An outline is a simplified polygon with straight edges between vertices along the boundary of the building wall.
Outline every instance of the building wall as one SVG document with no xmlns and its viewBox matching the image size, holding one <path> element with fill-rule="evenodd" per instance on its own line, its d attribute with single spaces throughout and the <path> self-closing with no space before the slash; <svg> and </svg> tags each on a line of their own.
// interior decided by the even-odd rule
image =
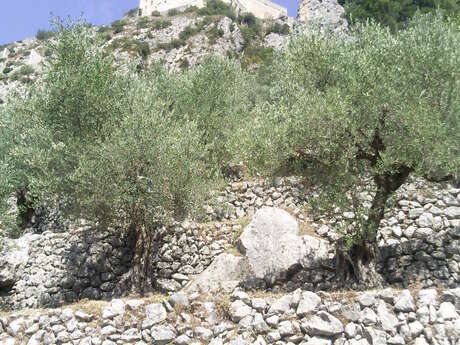
<svg viewBox="0 0 460 345">
<path fill-rule="evenodd" d="M 268 0 L 223 0 L 226 4 L 231 4 L 241 12 L 251 12 L 257 17 L 262 19 L 273 18 L 279 18 L 287 15 L 287 9 L 271 2 Z M 170 10 L 174 9 L 181 10 L 191 6 L 204 7 L 206 2 L 205 0 L 140 0 L 139 10 L 140 8 L 140 15 L 151 15 L 151 13 L 157 11 L 162 14 L 166 14 Z"/>
<path fill-rule="evenodd" d="M 248 12 L 252 13 L 257 17 L 263 19 L 276 18 L 276 19 L 287 15 L 287 9 L 267 0 L 233 0 L 234 5 L 238 8 L 243 12 Z"/>
</svg>

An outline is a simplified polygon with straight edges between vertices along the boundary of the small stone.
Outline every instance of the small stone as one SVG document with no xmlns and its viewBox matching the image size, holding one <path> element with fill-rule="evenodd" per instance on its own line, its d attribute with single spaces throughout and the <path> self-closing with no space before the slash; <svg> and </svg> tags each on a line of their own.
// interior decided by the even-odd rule
<svg viewBox="0 0 460 345">
<path fill-rule="evenodd" d="M 112 319 L 117 316 L 123 315 L 125 311 L 125 305 L 123 301 L 119 299 L 114 299 L 116 300 L 112 300 L 110 307 L 108 308 L 103 309 L 102 314 L 102 318 L 107 319 Z"/>
<path fill-rule="evenodd" d="M 150 333 L 152 339 L 154 344 L 157 345 L 164 345 L 168 344 L 173 341 L 176 337 L 175 333 L 170 327 L 166 326 L 155 326 L 151 328 Z"/>
<path fill-rule="evenodd" d="M 277 331 L 273 331 L 268 333 L 266 338 L 269 344 L 270 343 L 274 343 L 282 338 L 279 332 Z"/>
<path fill-rule="evenodd" d="M 424 213 L 424 209 L 422 208 L 414 208 L 409 211 L 409 213 L 408 217 L 411 219 L 415 219 L 419 217 Z"/>
<path fill-rule="evenodd" d="M 425 289 L 419 291 L 417 303 L 419 307 L 425 306 L 436 305 L 437 303 L 437 299 L 438 295 L 436 290 L 434 289 Z"/>
<path fill-rule="evenodd" d="M 307 292 L 303 292 L 297 309 L 297 314 L 299 317 L 303 317 L 312 312 L 316 310 L 318 306 L 321 302 L 321 298 L 317 295 L 315 293 L 306 291 Z"/>
<path fill-rule="evenodd" d="M 184 334 L 175 339 L 174 344 L 177 345 L 187 345 L 191 343 L 191 339 L 186 335 Z"/>
<path fill-rule="evenodd" d="M 418 336 L 422 333 L 424 328 L 422 324 L 418 321 L 415 321 L 409 324 L 409 326 L 410 332 L 412 337 L 414 338 Z"/>
<path fill-rule="evenodd" d="M 178 306 L 188 306 L 189 304 L 190 303 L 186 294 L 182 292 L 178 292 L 170 296 L 169 301 L 169 302 L 173 307 Z"/>
<path fill-rule="evenodd" d="M 257 311 L 262 312 L 266 310 L 267 304 L 265 300 L 261 298 L 253 298 L 251 301 L 252 308 L 256 310 Z"/>
<path fill-rule="evenodd" d="M 396 298 L 396 302 L 394 307 L 396 311 L 405 312 L 413 312 L 415 311 L 415 307 L 413 298 L 409 290 L 403 290 Z"/>
<path fill-rule="evenodd" d="M 455 307 L 452 303 L 448 302 L 442 302 L 439 308 L 438 315 L 440 317 L 444 320 L 449 320 L 453 319 L 455 320 L 459 318 L 459 316 L 456 311 Z"/>
<path fill-rule="evenodd" d="M 356 323 L 350 322 L 352 323 L 348 323 L 345 327 L 345 333 L 348 338 L 355 338 L 358 333 L 358 325 L 354 324 Z"/>
<path fill-rule="evenodd" d="M 281 321 L 278 326 L 278 330 L 282 338 L 283 337 L 293 335 L 296 333 L 292 323 L 289 321 Z"/>
<path fill-rule="evenodd" d="M 213 337 L 213 333 L 211 330 L 204 327 L 196 327 L 195 330 L 195 334 L 196 338 L 197 338 L 206 342 L 207 342 Z"/>
<path fill-rule="evenodd" d="M 398 324 L 398 320 L 396 316 L 390 312 L 386 305 L 385 301 L 380 300 L 377 307 L 377 315 L 380 320 L 383 330 L 392 334 L 396 333 L 396 328 Z"/>
<path fill-rule="evenodd" d="M 131 310 L 137 310 L 146 303 L 142 300 L 134 299 L 132 300 L 127 300 L 126 303 L 127 307 Z"/>
<path fill-rule="evenodd" d="M 300 343 L 303 345 L 332 345 L 332 341 L 328 339 L 321 338 L 315 337 L 313 337 L 305 343 Z"/>
<path fill-rule="evenodd" d="M 79 310 L 75 312 L 75 316 L 79 321 L 88 322 L 92 320 L 93 316 L 93 315 L 88 314 L 82 311 Z"/>
<path fill-rule="evenodd" d="M 126 343 L 130 343 L 132 342 L 141 340 L 141 332 L 136 328 L 132 328 L 127 330 L 120 336 L 120 340 L 121 340 Z"/>
<path fill-rule="evenodd" d="M 397 336 L 392 337 L 387 340 L 388 345 L 405 345 L 406 343 L 404 339 L 404 338 L 399 335 L 395 335 Z"/>
<path fill-rule="evenodd" d="M 362 307 L 369 307 L 373 306 L 376 302 L 376 298 L 375 293 L 366 292 L 368 293 L 364 293 L 359 296 L 358 300 Z"/>
<path fill-rule="evenodd" d="M 369 308 L 366 308 L 362 311 L 361 316 L 361 322 L 365 325 L 371 325 L 376 323 L 377 321 L 377 316 L 373 310 Z"/>
<path fill-rule="evenodd" d="M 279 323 L 279 317 L 278 315 L 274 315 L 272 316 L 267 318 L 266 320 L 267 324 L 271 326 L 272 327 L 276 327 Z"/>
<path fill-rule="evenodd" d="M 268 331 L 270 328 L 265 321 L 263 316 L 259 313 L 258 313 L 256 314 L 255 314 L 253 319 L 252 320 L 252 326 L 256 332 L 260 333 L 264 333 Z"/>
<path fill-rule="evenodd" d="M 433 225 L 433 215 L 430 213 L 423 213 L 417 220 L 416 222 L 419 227 L 424 228 L 431 228 Z"/>
<path fill-rule="evenodd" d="M 419 228 L 415 231 L 414 236 L 419 239 L 425 239 L 433 235 L 434 235 L 434 231 L 430 228 L 426 228 L 426 227 L 424 228 Z"/>
<path fill-rule="evenodd" d="M 446 208 L 444 211 L 444 213 L 448 219 L 459 219 L 460 217 L 460 207 L 451 206 L 451 207 Z"/>
<path fill-rule="evenodd" d="M 25 322 L 24 318 L 21 317 L 9 323 L 7 327 L 7 330 L 9 334 L 15 337 L 18 337 L 24 326 Z"/>
<path fill-rule="evenodd" d="M 249 296 L 246 292 L 239 290 L 237 290 L 233 292 L 231 296 L 233 300 L 240 300 L 244 302 L 244 303 L 249 305 L 250 304 L 250 300 Z"/>
<path fill-rule="evenodd" d="M 150 328 L 150 327 L 163 321 L 167 318 L 167 314 L 166 310 L 162 304 L 160 303 L 152 303 L 154 304 L 147 305 L 145 308 L 145 318 L 142 324 L 142 329 Z"/>
<path fill-rule="evenodd" d="M 306 322 L 302 323 L 302 327 L 307 330 L 313 335 L 334 336 L 342 333 L 344 330 L 343 324 L 336 318 L 327 312 L 321 311 L 306 321 Z"/>
<path fill-rule="evenodd" d="M 251 314 L 253 309 L 240 300 L 236 301 L 232 302 L 230 306 L 230 311 L 229 313 L 231 318 L 234 322 L 238 322 L 245 317 Z"/>
<path fill-rule="evenodd" d="M 429 344 L 426 340 L 424 336 L 422 336 L 416 339 L 415 340 L 414 345 L 429 345 Z"/>
<path fill-rule="evenodd" d="M 273 302 L 269 309 L 269 314 L 275 313 L 278 314 L 283 314 L 287 312 L 290 308 L 291 299 L 292 297 L 288 295 L 286 295 Z"/>
</svg>

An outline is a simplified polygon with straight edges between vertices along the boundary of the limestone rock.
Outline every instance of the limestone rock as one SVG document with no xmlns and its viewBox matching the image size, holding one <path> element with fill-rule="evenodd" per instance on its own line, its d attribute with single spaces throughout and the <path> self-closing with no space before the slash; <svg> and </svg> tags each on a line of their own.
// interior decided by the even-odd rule
<svg viewBox="0 0 460 345">
<path fill-rule="evenodd" d="M 404 290 L 397 296 L 395 306 L 394 306 L 396 311 L 408 312 L 412 312 L 415 311 L 415 306 L 413 298 L 409 290 Z"/>
<path fill-rule="evenodd" d="M 176 335 L 175 333 L 170 327 L 166 326 L 154 326 L 150 331 L 151 337 L 153 341 L 153 344 L 158 345 L 164 345 L 168 344 L 175 339 Z"/>
<path fill-rule="evenodd" d="M 319 296 L 312 292 L 307 291 L 302 293 L 302 296 L 297 309 L 297 315 L 301 317 L 303 317 L 312 312 L 315 311 L 318 306 L 321 302 L 321 298 Z"/>
<path fill-rule="evenodd" d="M 18 280 L 23 267 L 27 262 L 29 258 L 29 247 L 32 242 L 41 236 L 34 234 L 27 234 L 16 240 L 11 240 L 5 239 L 4 245 L 6 249 L 0 254 L 0 288 L 10 288 Z"/>
<path fill-rule="evenodd" d="M 142 327 L 143 329 L 148 328 L 165 320 L 167 316 L 167 314 L 166 310 L 161 303 L 154 303 L 153 304 L 147 305 L 145 308 L 146 317 L 144 321 L 143 322 Z"/>
<path fill-rule="evenodd" d="M 344 327 L 342 323 L 336 318 L 330 314 L 326 312 L 320 312 L 315 315 L 301 325 L 306 329 L 313 335 L 331 336 L 335 336 L 344 332 Z"/>
<path fill-rule="evenodd" d="M 247 316 L 251 314 L 252 310 L 251 307 L 247 306 L 243 301 L 238 300 L 233 302 L 230 306 L 230 311 L 229 313 L 231 318 L 234 322 L 238 322 Z"/>
<path fill-rule="evenodd" d="M 303 254 L 303 247 L 298 235 L 298 225 L 295 219 L 286 211 L 279 209 L 266 207 L 258 211 L 239 239 L 238 246 L 247 259 L 251 273 L 251 278 L 260 281 L 265 281 L 267 285 L 271 285 L 280 280 L 284 279 L 288 273 L 298 266 Z"/>
<path fill-rule="evenodd" d="M 308 25 L 317 26 L 322 30 L 330 30 L 337 33 L 342 33 L 346 32 L 348 25 L 347 21 L 345 18 L 345 9 L 339 4 L 337 0 L 301 0 L 298 12 L 298 20 Z"/>
<path fill-rule="evenodd" d="M 193 292 L 202 291 L 208 293 L 210 293 L 222 290 L 229 292 L 233 290 L 237 285 L 249 275 L 245 267 L 243 258 L 229 254 L 223 253 L 218 256 L 207 269 L 200 274 L 192 281 L 187 286 L 185 290 L 187 292 Z"/>
</svg>

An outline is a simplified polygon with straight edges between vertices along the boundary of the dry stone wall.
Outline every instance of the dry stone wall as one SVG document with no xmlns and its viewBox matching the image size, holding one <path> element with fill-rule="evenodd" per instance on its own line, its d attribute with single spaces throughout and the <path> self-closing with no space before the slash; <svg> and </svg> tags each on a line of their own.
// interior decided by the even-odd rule
<svg viewBox="0 0 460 345">
<path fill-rule="evenodd" d="M 232 183 L 216 195 L 213 202 L 207 207 L 208 222 L 202 223 L 185 222 L 174 226 L 166 231 L 155 257 L 157 287 L 159 291 L 172 292 L 180 290 L 194 276 L 200 273 L 209 266 L 215 257 L 224 252 L 234 251 L 235 240 L 256 211 L 265 206 L 274 206 L 286 209 L 299 220 L 301 229 L 330 243 L 328 258 L 317 265 L 306 270 L 300 269 L 289 277 L 289 281 L 278 287 L 292 291 L 298 288 L 315 291 L 336 289 L 342 287 L 335 277 L 333 244 L 338 234 L 332 229 L 340 222 L 353 216 L 346 212 L 319 219 L 311 219 L 304 211 L 309 198 L 316 194 L 298 178 L 291 177 L 272 181 L 262 180 Z M 0 301 L 2 309 L 13 309 L 42 306 L 55 306 L 83 298 L 108 299 L 113 296 L 114 287 L 129 265 L 131 240 L 128 235 L 122 237 L 109 231 L 99 232 L 87 228 L 69 229 L 61 234 L 59 228 L 39 227 L 48 231 L 36 235 L 30 243 L 25 262 L 12 265 L 4 260 L 6 253 L 0 260 Z M 395 198 L 391 209 L 382 223 L 380 245 L 382 253 L 380 268 L 388 283 L 402 287 L 415 283 L 425 287 L 443 286 L 452 288 L 460 285 L 460 213 L 459 190 L 449 186 L 428 183 L 421 180 L 414 180 L 404 186 Z"/>
<path fill-rule="evenodd" d="M 296 344 L 303 345 L 460 345 L 460 288 L 448 290 L 426 289 L 417 291 L 389 289 L 359 293 L 348 292 L 335 294 L 297 290 L 289 294 L 251 295 L 237 288 L 230 295 L 219 295 L 210 300 L 201 299 L 199 294 L 186 295 L 179 293 L 163 299 L 159 296 L 144 300 L 113 300 L 109 303 L 94 302 L 71 306 L 70 308 L 5 315 L 0 317 L 0 343 L 4 345 L 73 344 L 86 345 L 149 344 L 164 345 L 169 344 L 184 345 L 189 344 L 234 345 L 265 344 L 288 345 Z"/>
<path fill-rule="evenodd" d="M 39 235 L 27 236 L 31 239 L 27 244 L 28 250 L 21 253 L 16 263 L 3 279 L 10 277 L 10 284 L 2 284 L 0 291 L 0 308 L 5 309 L 35 308 L 40 306 L 53 307 L 85 298 L 94 299 L 108 299 L 112 297 L 114 288 L 120 277 L 128 270 L 131 258 L 132 241 L 129 236 L 120 236 L 112 232 L 100 232 L 89 229 L 81 228 L 70 232 L 58 233 L 47 231 Z M 1 268 L 4 273 L 9 263 L 5 262 L 11 252 L 3 253 L 0 263 Z M 16 252 L 15 247 L 8 250 Z"/>
</svg>

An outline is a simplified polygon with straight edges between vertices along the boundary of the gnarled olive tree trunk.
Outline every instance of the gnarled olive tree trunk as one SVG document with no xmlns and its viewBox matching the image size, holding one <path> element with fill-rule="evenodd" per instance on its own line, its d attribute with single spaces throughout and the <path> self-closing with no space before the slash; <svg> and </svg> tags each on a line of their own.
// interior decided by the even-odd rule
<svg viewBox="0 0 460 345">
<path fill-rule="evenodd" d="M 374 181 L 377 187 L 368 216 L 368 218 L 362 229 L 357 230 L 358 234 L 355 241 L 350 247 L 342 240 L 336 244 L 336 268 L 338 277 L 342 279 L 345 283 L 353 282 L 365 287 L 379 287 L 383 285 L 383 278 L 377 271 L 377 263 L 379 255 L 379 250 L 377 240 L 377 236 L 380 223 L 384 216 L 386 204 L 391 195 L 406 181 L 412 170 L 404 165 L 398 167 L 392 172 L 374 176 Z"/>
<path fill-rule="evenodd" d="M 134 236 L 133 255 L 131 260 L 130 269 L 123 276 L 120 280 L 115 289 L 115 293 L 119 295 L 130 293 L 144 294 L 150 292 L 154 289 L 155 266 L 154 261 L 159 249 L 160 235 L 158 231 L 148 229 L 144 226 L 138 226 L 132 225 L 130 231 L 132 231 Z"/>
</svg>

